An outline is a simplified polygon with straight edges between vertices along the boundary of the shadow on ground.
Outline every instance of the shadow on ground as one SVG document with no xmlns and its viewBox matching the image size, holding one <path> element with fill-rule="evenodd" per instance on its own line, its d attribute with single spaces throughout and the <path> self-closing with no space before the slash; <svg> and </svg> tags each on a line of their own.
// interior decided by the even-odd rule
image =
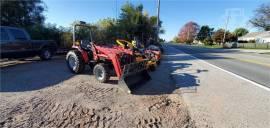
<svg viewBox="0 0 270 128">
<path fill-rule="evenodd" d="M 137 88 L 133 91 L 133 94 L 138 95 L 158 95 L 165 94 L 180 93 L 180 92 L 175 90 L 180 89 L 181 89 L 181 93 L 185 93 L 196 92 L 197 90 L 197 86 L 199 86 L 199 80 L 197 76 L 200 73 L 204 72 L 208 72 L 208 70 L 198 69 L 194 72 L 190 73 L 186 73 L 180 72 L 186 68 L 188 68 L 193 65 L 192 64 L 186 63 L 176 63 L 176 64 L 168 62 L 162 62 L 158 69 L 155 71 L 150 73 L 152 80 L 141 86 Z"/>
<path fill-rule="evenodd" d="M 196 93 L 197 92 L 197 88 L 200 84 L 200 81 L 198 77 L 198 74 L 206 72 L 208 72 L 208 70 L 200 69 L 196 69 L 188 68 L 193 65 L 189 63 L 186 63 L 190 60 L 197 59 L 185 54 L 184 54 L 180 52 L 174 51 L 171 49 L 166 48 L 163 57 L 161 64 L 156 71 L 150 73 L 152 80 L 145 84 L 140 87 L 136 88 L 133 92 L 133 94 L 138 95 L 156 95 L 165 94 L 180 93 L 178 90 L 181 90 L 181 93 Z M 213 57 L 210 59 L 219 59 L 220 57 L 216 56 L 218 57 Z"/>
<path fill-rule="evenodd" d="M 1 81 L 0 92 L 14 92 L 31 91 L 36 90 L 55 85 L 64 81 L 72 77 L 73 77 L 73 75 L 68 69 L 64 60 L 64 58 L 56 58 L 58 59 L 54 59 L 47 61 L 35 61 L 31 63 L 17 64 L 19 65 L 4 67 L 6 68 L 1 68 Z M 86 75 L 88 71 L 85 71 Z"/>
</svg>

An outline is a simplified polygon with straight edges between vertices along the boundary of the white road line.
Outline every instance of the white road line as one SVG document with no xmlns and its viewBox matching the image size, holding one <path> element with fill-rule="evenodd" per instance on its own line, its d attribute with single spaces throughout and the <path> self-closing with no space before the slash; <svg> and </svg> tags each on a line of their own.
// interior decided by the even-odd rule
<svg viewBox="0 0 270 128">
<path fill-rule="evenodd" d="M 251 83 L 256 86 L 266 90 L 266 91 L 270 91 L 270 88 L 266 87 L 265 86 L 250 80 L 236 74 L 221 68 L 206 61 L 198 58 L 194 56 L 191 55 L 191 54 L 187 54 L 194 58 L 199 60 L 200 61 L 209 65 L 213 67 L 223 71 L 238 78 L 246 81 Z M 186 54 L 188 53 L 186 53 L 181 50 L 180 51 L 182 52 Z M 178 50 L 180 49 L 175 49 Z"/>
</svg>

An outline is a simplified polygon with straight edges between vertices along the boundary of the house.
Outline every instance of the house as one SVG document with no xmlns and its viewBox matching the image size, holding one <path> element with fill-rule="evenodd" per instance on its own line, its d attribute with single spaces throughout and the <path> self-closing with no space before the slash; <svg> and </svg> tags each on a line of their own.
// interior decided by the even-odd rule
<svg viewBox="0 0 270 128">
<path fill-rule="evenodd" d="M 243 36 L 238 38 L 238 42 L 242 42 L 255 41 L 257 43 L 270 43 L 270 31 L 265 31 L 263 32 L 252 32 L 247 34 Z"/>
<path fill-rule="evenodd" d="M 202 45 L 203 43 L 201 41 L 197 40 L 192 40 L 194 41 L 191 43 L 196 44 Z"/>
</svg>

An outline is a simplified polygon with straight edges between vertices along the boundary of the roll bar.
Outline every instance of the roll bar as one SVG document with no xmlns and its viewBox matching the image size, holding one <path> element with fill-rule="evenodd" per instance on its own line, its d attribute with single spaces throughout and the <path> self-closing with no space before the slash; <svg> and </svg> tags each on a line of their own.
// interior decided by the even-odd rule
<svg viewBox="0 0 270 128">
<path fill-rule="evenodd" d="M 92 42 L 93 41 L 92 36 L 91 30 L 91 26 L 87 25 L 86 22 L 82 21 L 79 21 L 79 23 L 75 23 L 73 26 L 73 32 L 72 30 L 73 36 L 73 44 L 76 40 L 76 35 L 75 37 L 76 33 L 75 35 L 76 27 L 78 26 L 85 27 L 89 29 L 89 32 L 91 41 L 89 42 Z"/>
</svg>

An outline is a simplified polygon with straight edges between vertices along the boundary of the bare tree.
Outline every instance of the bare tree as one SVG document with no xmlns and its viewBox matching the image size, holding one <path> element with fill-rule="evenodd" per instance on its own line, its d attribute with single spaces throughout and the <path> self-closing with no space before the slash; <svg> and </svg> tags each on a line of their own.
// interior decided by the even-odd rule
<svg viewBox="0 0 270 128">
<path fill-rule="evenodd" d="M 257 27 L 266 31 L 269 31 L 270 29 L 270 3 L 265 3 L 267 4 L 263 4 L 256 10 L 255 11 L 255 15 L 250 21 L 253 25 L 253 26 Z"/>
</svg>

